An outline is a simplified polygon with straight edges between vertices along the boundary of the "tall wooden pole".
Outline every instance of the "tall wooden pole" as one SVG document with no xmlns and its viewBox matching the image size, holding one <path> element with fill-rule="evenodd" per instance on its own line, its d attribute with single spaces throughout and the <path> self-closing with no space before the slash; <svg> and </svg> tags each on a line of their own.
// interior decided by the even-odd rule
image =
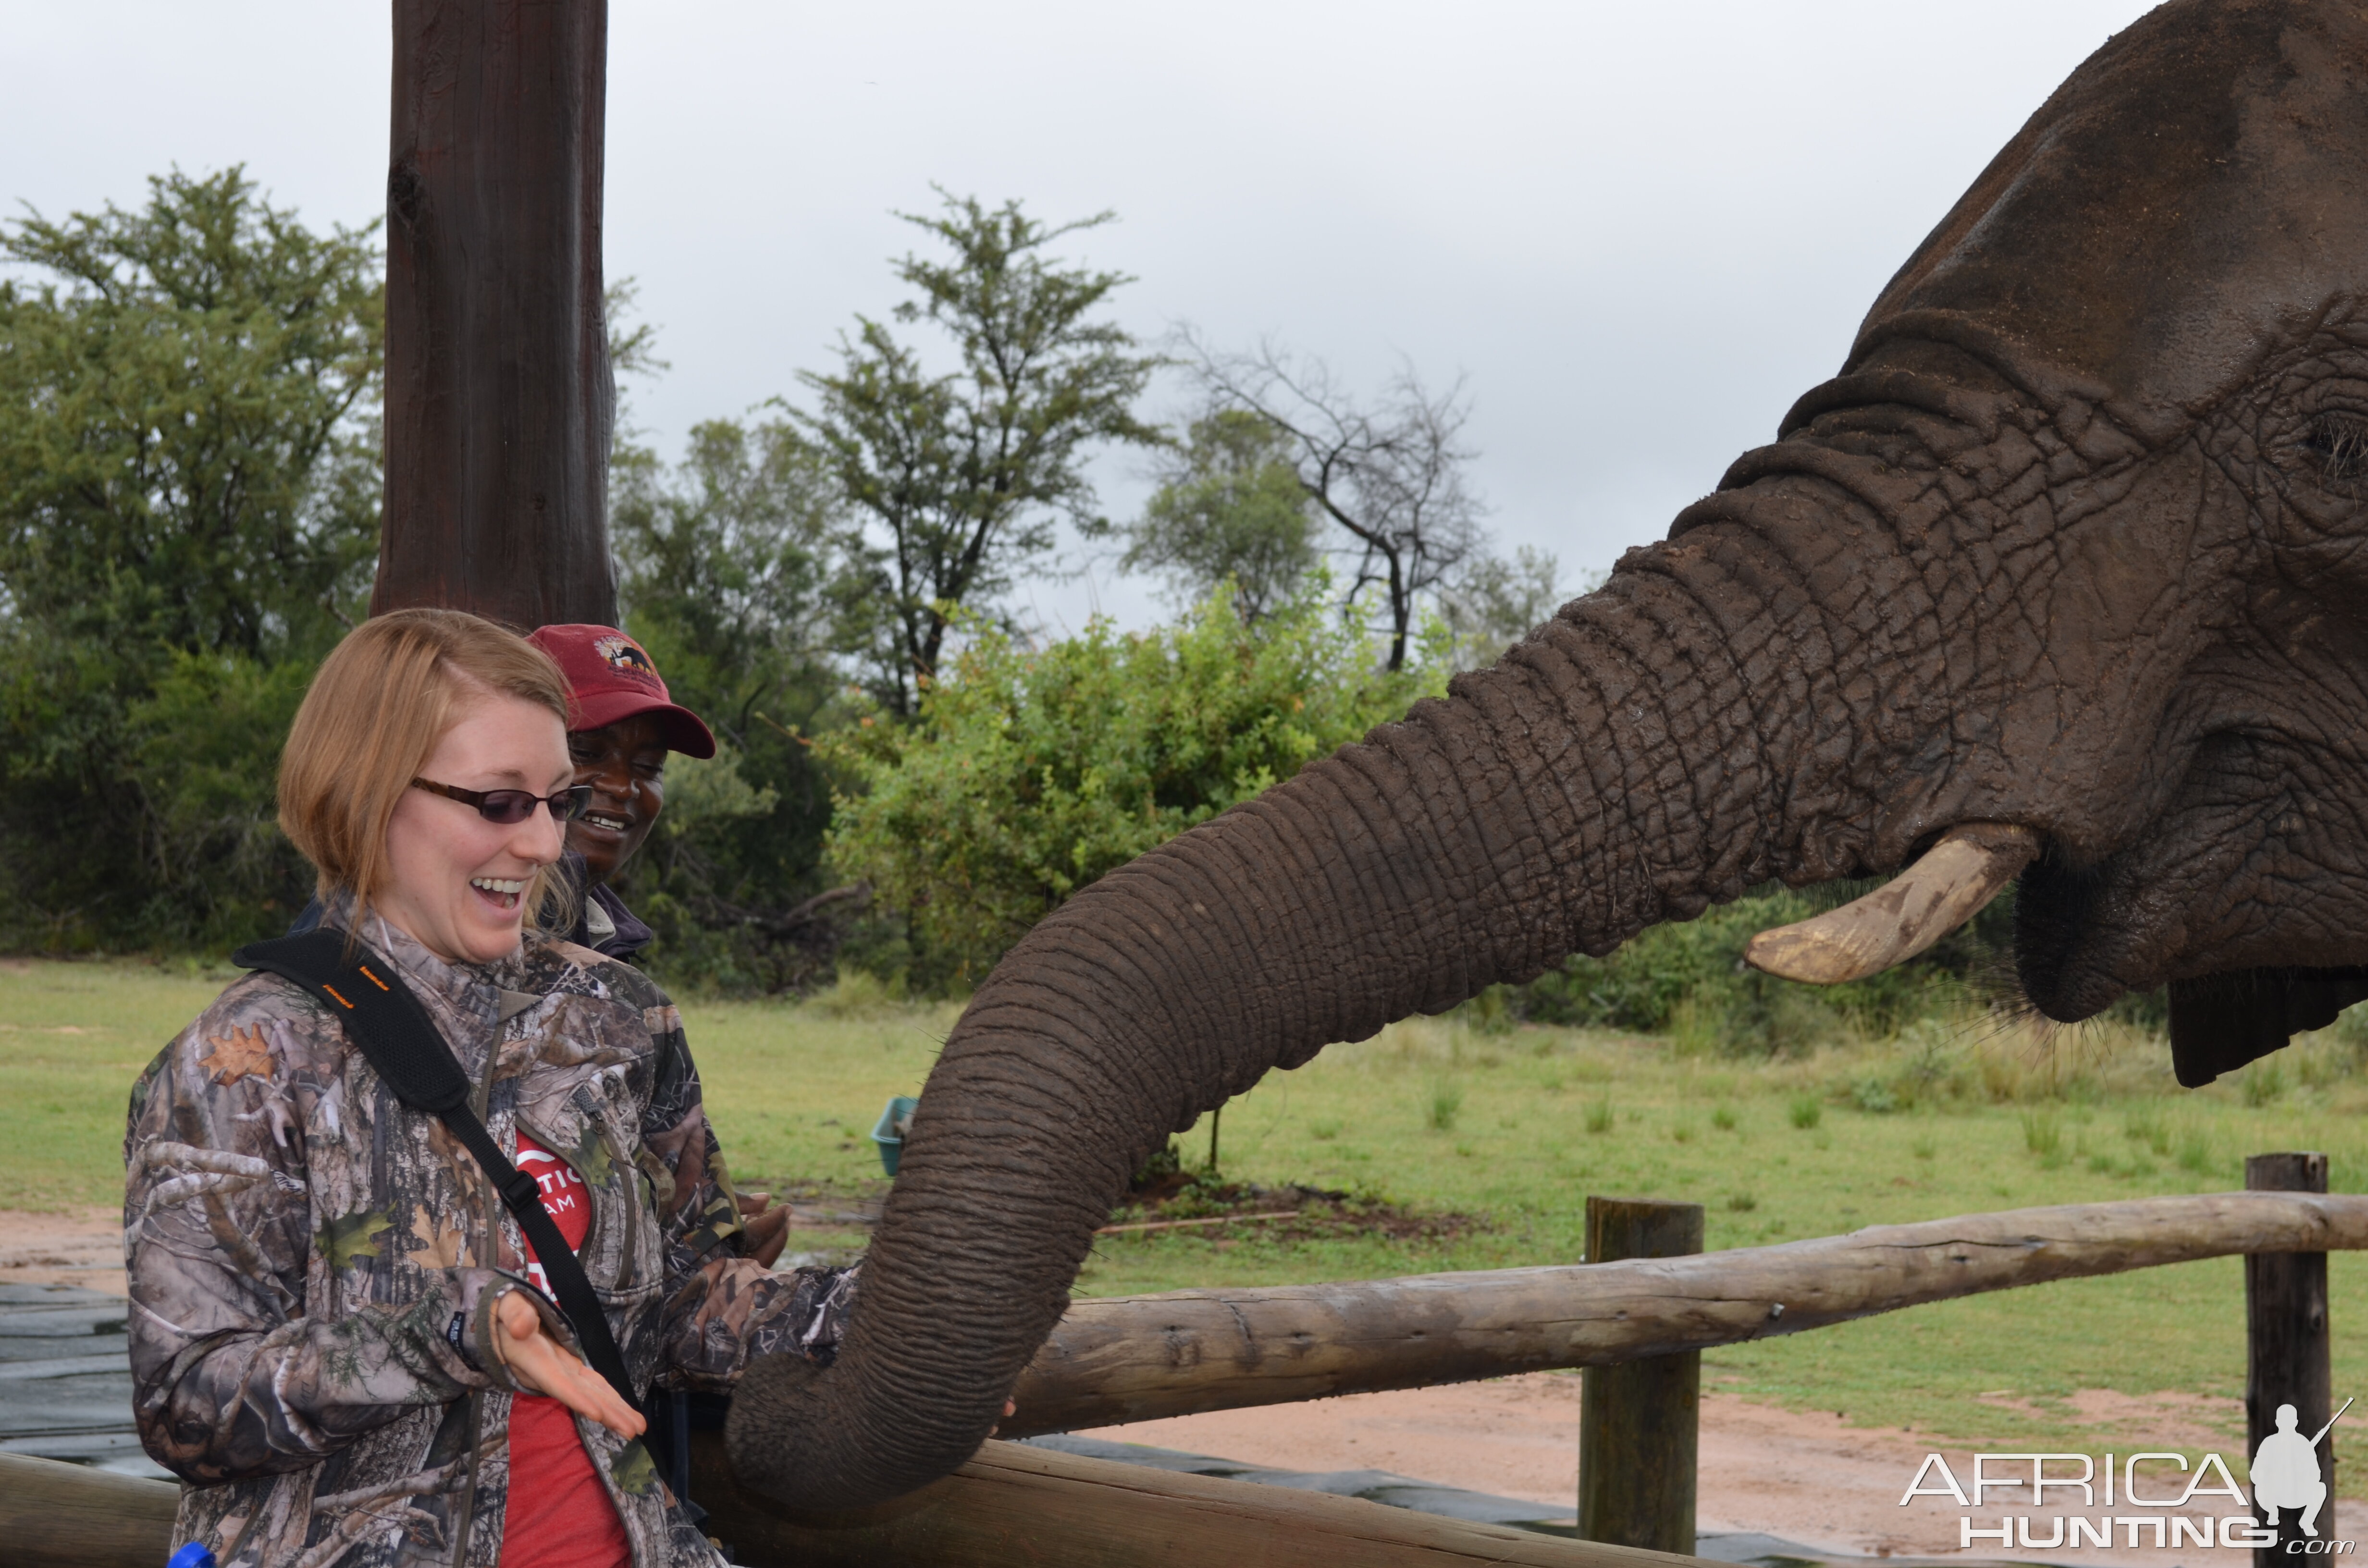
<svg viewBox="0 0 2368 1568">
<path fill-rule="evenodd" d="M 421 604 L 466 608 L 525 628 L 553 621 L 614 621 L 615 589 L 606 535 L 606 479 L 615 398 L 603 316 L 602 203 L 607 0 L 393 0 L 393 85 L 389 196 L 385 523 L 372 612 Z"/>
</svg>

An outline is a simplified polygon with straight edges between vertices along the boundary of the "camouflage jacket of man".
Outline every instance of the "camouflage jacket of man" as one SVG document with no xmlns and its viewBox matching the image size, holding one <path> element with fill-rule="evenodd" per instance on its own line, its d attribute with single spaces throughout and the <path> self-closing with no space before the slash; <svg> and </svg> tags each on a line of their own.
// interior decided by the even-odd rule
<svg viewBox="0 0 2368 1568">
<path fill-rule="evenodd" d="M 126 1234 L 137 1421 L 148 1453 L 186 1480 L 174 1540 L 203 1540 L 227 1568 L 379 1568 L 496 1563 L 507 1491 L 507 1423 L 514 1390 L 487 1347 L 493 1302 L 524 1280 L 519 1233 L 480 1168 L 435 1118 L 402 1106 L 324 1008 L 289 981 L 260 972 L 236 982 L 157 1058 L 133 1088 L 128 1126 Z M 738 1253 L 739 1212 L 673 1005 L 638 971 L 578 946 L 536 941 L 492 966 L 450 966 L 374 918 L 369 944 L 400 969 L 471 1075 L 483 1120 L 507 1155 L 521 1127 L 570 1164 L 590 1189 L 591 1224 L 578 1253 L 637 1388 L 728 1389 L 751 1356 L 787 1349 L 826 1359 L 853 1292 L 852 1270 L 773 1274 Z M 644 1446 L 578 1419 L 577 1428 L 623 1519 L 637 1568 L 703 1568 L 722 1561 L 674 1501 Z M 564 1344 L 575 1344 L 563 1319 L 530 1288 L 524 1290 Z"/>
</svg>

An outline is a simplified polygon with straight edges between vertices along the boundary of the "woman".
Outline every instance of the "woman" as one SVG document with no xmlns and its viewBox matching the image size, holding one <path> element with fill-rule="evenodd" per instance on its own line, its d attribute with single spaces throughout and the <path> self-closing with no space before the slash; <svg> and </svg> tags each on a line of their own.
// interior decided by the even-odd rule
<svg viewBox="0 0 2368 1568">
<path fill-rule="evenodd" d="M 146 1450 L 186 1480 L 175 1539 L 203 1541 L 227 1568 L 473 1564 L 508 1568 L 705 1567 L 722 1561 L 659 1480 L 633 1410 L 578 1358 L 568 1325 L 529 1278 L 539 1268 L 481 1171 L 435 1119 L 399 1104 L 326 1011 L 291 983 L 260 972 L 236 982 L 156 1060 L 134 1089 L 127 1140 L 127 1238 L 137 1414 Z M 471 1077 L 493 1139 L 541 1183 L 545 1207 L 590 1277 L 635 1387 L 728 1388 L 750 1357 L 781 1349 L 826 1358 L 844 1311 L 848 1281 L 814 1271 L 776 1277 L 731 1247 L 739 1221 L 673 1006 L 634 969 L 529 929 L 563 849 L 563 818 L 580 809 L 565 734 L 568 687 L 549 657 L 519 638 L 459 611 L 410 610 L 370 620 L 331 653 L 296 717 L 280 770 L 281 825 L 316 867 L 326 918 L 400 972 Z"/>
</svg>

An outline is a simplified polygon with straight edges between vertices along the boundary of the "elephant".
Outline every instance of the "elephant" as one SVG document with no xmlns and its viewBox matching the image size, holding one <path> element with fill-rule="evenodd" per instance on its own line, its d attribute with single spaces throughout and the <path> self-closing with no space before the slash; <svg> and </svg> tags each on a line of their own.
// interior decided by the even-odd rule
<svg viewBox="0 0 2368 1568">
<path fill-rule="evenodd" d="M 749 1368 L 726 1427 L 727 1452 L 743 1482 L 793 1506 L 849 1507 L 895 1496 L 951 1470 L 987 1436 L 1133 1169 L 1171 1133 L 1262 1078 L 1413 1013 L 1433 1013 L 1780 879 L 1791 886 L 1895 873 L 1952 832 L 1998 830 L 2020 841 L 2016 969 L 2031 1004 L 2058 1021 L 2088 1018 L 2130 990 L 2169 986 L 2175 1064 L 2190 1083 L 2237 1066 L 2368 994 L 2368 13 L 2335 0 L 2172 0 L 2105 43 L 2042 106 L 1881 291 L 1835 378 L 1811 390 L 1654 544 L 1626 551 L 1607 581 L 1438 699 L 1084 889 L 1032 928 L 975 992 L 928 1079 L 837 1362 L 768 1357 Z"/>
</svg>

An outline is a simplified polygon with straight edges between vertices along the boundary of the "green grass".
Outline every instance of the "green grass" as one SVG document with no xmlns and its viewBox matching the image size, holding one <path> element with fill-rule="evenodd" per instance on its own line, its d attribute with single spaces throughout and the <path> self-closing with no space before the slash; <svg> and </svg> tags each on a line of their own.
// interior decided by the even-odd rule
<svg viewBox="0 0 2368 1568">
<path fill-rule="evenodd" d="M 176 967 L 13 961 L 0 963 L 0 1208 L 42 1210 L 88 1205 L 120 1206 L 122 1200 L 122 1141 L 130 1086 L 154 1054 L 221 991 L 223 981 L 193 965 Z"/>
<path fill-rule="evenodd" d="M 1977 1023 L 1906 1049 L 1841 1042 L 1803 1060 L 1761 1063 L 1679 1053 L 1668 1042 L 1531 1027 L 1487 1034 L 1431 1018 L 1409 1021 L 1267 1080 L 1226 1108 L 1223 1150 L 1227 1178 L 1345 1188 L 1488 1219 L 1488 1226 L 1439 1242 L 1337 1238 L 1292 1246 L 1260 1237 L 1175 1231 L 1105 1238 L 1078 1282 L 1085 1294 L 1282 1283 L 1577 1261 L 1588 1193 L 1702 1201 L 1713 1251 L 1974 1211 L 2241 1187 L 2245 1153 L 2297 1148 L 2328 1152 L 2336 1191 L 2368 1191 L 2368 1090 L 2356 1049 L 2325 1035 L 2202 1092 L 2175 1089 L 2161 1043 L 2109 1028 L 2040 1038 Z M 2081 1388 L 2210 1397 L 2230 1453 L 2241 1443 L 2242 1266 L 2231 1258 L 1968 1299 L 1708 1354 L 1706 1385 L 1748 1397 L 1976 1444 L 2079 1449 L 2157 1442 L 2144 1422 L 2084 1426 L 2066 1402 Z M 743 1183 L 852 1190 L 876 1185 L 881 1172 L 868 1132 L 888 1095 L 916 1091 L 955 1013 L 898 1007 L 850 990 L 807 1006 L 697 1002 L 683 1008 L 717 1131 Z M 154 1051 L 211 998 L 221 979 L 138 964 L 0 965 L 0 1205 L 30 1209 L 117 1200 L 123 1094 Z M 2341 1254 L 2330 1260 L 2338 1392 L 2368 1388 L 2368 1259 Z M 1188 1164 L 1206 1158 L 1206 1121 L 1178 1142 Z"/>
</svg>

